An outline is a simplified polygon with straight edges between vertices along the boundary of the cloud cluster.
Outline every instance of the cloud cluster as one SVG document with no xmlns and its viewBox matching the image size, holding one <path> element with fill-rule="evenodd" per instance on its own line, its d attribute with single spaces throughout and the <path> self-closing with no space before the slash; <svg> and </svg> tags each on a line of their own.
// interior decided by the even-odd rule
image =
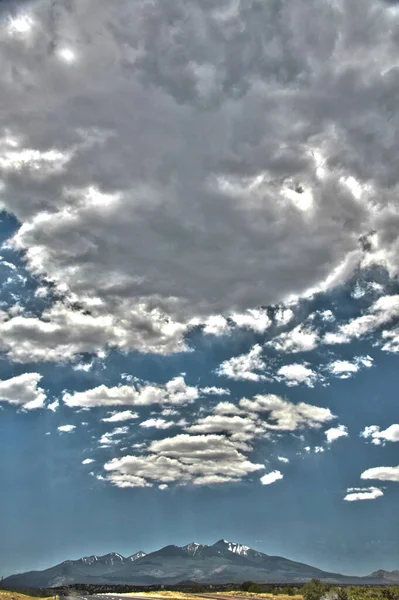
<svg viewBox="0 0 399 600">
<path fill-rule="evenodd" d="M 399 424 L 393 424 L 386 429 L 381 431 L 381 427 L 374 425 L 366 427 L 361 433 L 360 436 L 366 439 L 370 439 L 374 445 L 384 445 L 386 441 L 393 442 L 399 442 Z"/>
<path fill-rule="evenodd" d="M 317 429 L 335 418 L 329 410 L 303 403 L 295 404 L 275 396 L 256 396 L 251 400 L 241 399 L 238 405 L 228 402 L 221 402 L 213 408 L 213 414 L 198 418 L 191 424 L 185 424 L 185 433 L 150 442 L 146 447 L 143 454 L 125 456 L 111 460 L 103 466 L 107 472 L 105 479 L 118 487 L 143 487 L 158 484 L 187 484 L 204 485 L 238 481 L 254 472 L 265 468 L 264 464 L 252 463 L 250 456 L 252 449 L 251 442 L 256 439 L 267 438 L 272 431 L 293 431 L 306 428 Z M 158 418 L 146 421 L 140 426 L 166 429 L 175 424 Z M 261 483 L 266 486 L 283 477 L 280 471 L 274 471 L 261 478 Z M 289 459 L 282 457 L 277 458 L 282 463 L 288 463 Z"/>
<path fill-rule="evenodd" d="M 388 466 L 383 466 L 381 467 L 375 467 L 368 469 L 361 474 L 361 478 L 367 480 L 393 481 L 399 482 L 399 466 L 390 467 Z"/>
<path fill-rule="evenodd" d="M 114 387 L 108 387 L 104 384 L 94 388 L 81 392 L 64 392 L 63 397 L 63 401 L 67 406 L 72 407 L 90 408 L 103 406 L 107 407 L 120 406 L 148 406 L 158 404 L 182 405 L 191 403 L 198 399 L 200 394 L 198 388 L 194 386 L 188 386 L 185 382 L 183 377 L 179 376 L 171 380 L 164 385 L 149 384 L 121 385 Z"/>
<path fill-rule="evenodd" d="M 383 491 L 379 488 L 375 487 L 371 487 L 367 488 L 347 488 L 347 494 L 343 499 L 350 502 L 362 500 L 373 500 L 384 495 Z"/>
<path fill-rule="evenodd" d="M 389 99 L 397 96 L 397 18 L 378 1 L 338 0 L 333 3 L 305 0 L 294 3 L 249 2 L 215 6 L 195 0 L 179 0 L 172 6 L 162 0 L 120 0 L 117 7 L 104 0 L 75 3 L 59 2 L 56 9 L 45 0 L 39 0 L 1 29 L 0 36 L 6 67 L 0 86 L 4 110 L 0 133 L 0 176 L 3 184 L 2 207 L 16 216 L 21 225 L 10 245 L 24 254 L 28 270 L 64 293 L 63 299 L 41 315 L 7 318 L 0 329 L 2 347 L 12 360 L 61 360 L 83 352 L 97 352 L 106 347 L 164 353 L 185 349 L 184 336 L 194 317 L 205 323 L 213 315 L 246 315 L 235 320 L 238 325 L 262 332 L 269 325 L 265 313 L 245 313 L 318 288 L 325 289 L 347 279 L 359 264 L 383 263 L 394 275 L 398 262 L 397 224 L 399 217 L 395 200 L 397 140 L 391 129 L 399 108 Z M 281 337 L 276 347 L 293 352 L 311 349 L 318 342 L 314 333 L 300 328 L 289 336 Z M 373 243 L 359 245 L 359 238 L 372 231 L 378 232 Z M 284 313 L 279 322 L 287 324 L 290 314 Z"/>
<path fill-rule="evenodd" d="M 257 343 L 249 352 L 227 360 L 221 363 L 215 371 L 217 375 L 226 377 L 233 380 L 240 381 L 249 381 L 258 382 L 267 379 L 263 372 L 266 370 L 266 364 L 262 358 L 262 347 Z"/>
<path fill-rule="evenodd" d="M 46 397 L 44 390 L 38 385 L 43 376 L 38 373 L 25 373 L 6 380 L 0 380 L 0 403 L 3 402 L 20 407 L 26 410 L 30 410 L 44 408 Z"/>
<path fill-rule="evenodd" d="M 174 437 L 151 442 L 148 448 L 148 454 L 144 456 L 126 456 L 114 459 L 103 465 L 107 474 L 106 479 L 118 487 L 142 487 L 151 486 L 157 483 L 166 484 L 172 483 L 201 485 L 234 482 L 249 474 L 264 468 L 264 465 L 253 463 L 247 459 L 245 455 L 239 451 L 231 441 L 220 435 L 193 435 L 181 434 Z"/>
</svg>

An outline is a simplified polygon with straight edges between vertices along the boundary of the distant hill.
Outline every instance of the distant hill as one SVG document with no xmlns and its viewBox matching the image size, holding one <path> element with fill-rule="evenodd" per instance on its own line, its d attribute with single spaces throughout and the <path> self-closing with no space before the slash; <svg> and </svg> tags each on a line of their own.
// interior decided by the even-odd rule
<svg viewBox="0 0 399 600">
<path fill-rule="evenodd" d="M 148 585 L 165 584 L 173 585 L 183 581 L 194 581 L 200 583 L 214 583 L 241 582 L 245 580 L 267 583 L 303 583 L 315 577 L 333 583 L 378 583 L 383 577 L 378 574 L 387 572 L 379 571 L 367 578 L 352 577 L 326 572 L 311 566 L 281 557 L 268 555 L 241 544 L 220 540 L 211 546 L 194 542 L 182 547 L 169 545 L 149 554 L 140 551 L 128 557 L 113 553 L 102 556 L 91 556 L 73 560 L 68 560 L 43 571 L 32 571 L 10 576 L 3 581 L 3 585 L 9 588 L 45 588 L 79 584 L 109 585 L 114 584 Z"/>
<path fill-rule="evenodd" d="M 382 570 L 378 570 L 373 572 L 369 577 L 379 581 L 379 583 L 388 585 L 393 584 L 399 584 L 399 570 L 390 571 Z"/>
</svg>

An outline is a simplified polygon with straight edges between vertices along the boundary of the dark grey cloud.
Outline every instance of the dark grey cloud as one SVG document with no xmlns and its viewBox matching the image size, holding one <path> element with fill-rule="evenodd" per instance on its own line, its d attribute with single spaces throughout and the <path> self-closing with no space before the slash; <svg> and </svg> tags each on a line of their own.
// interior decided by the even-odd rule
<svg viewBox="0 0 399 600">
<path fill-rule="evenodd" d="M 115 326 L 132 332 L 124 347 L 133 347 L 138 312 L 141 316 L 137 347 L 171 351 L 189 319 L 262 306 L 322 285 L 340 264 L 346 278 L 364 257 L 360 239 L 377 230 L 379 258 L 394 272 L 398 249 L 393 223 L 397 216 L 395 193 L 399 140 L 396 126 L 398 85 L 396 74 L 399 19 L 380 2 L 355 0 L 245 1 L 120 1 L 117 5 L 101 0 L 85 3 L 39 0 L 32 7 L 30 32 L 1 31 L 0 50 L 7 66 L 0 80 L 2 136 L 0 160 L 4 207 L 23 223 L 13 243 L 26 253 L 29 269 L 62 285 L 74 301 L 79 301 L 98 318 L 112 318 Z M 167 323 L 170 317 L 171 335 L 152 321 Z M 9 146 L 11 136 L 20 146 Z"/>
</svg>

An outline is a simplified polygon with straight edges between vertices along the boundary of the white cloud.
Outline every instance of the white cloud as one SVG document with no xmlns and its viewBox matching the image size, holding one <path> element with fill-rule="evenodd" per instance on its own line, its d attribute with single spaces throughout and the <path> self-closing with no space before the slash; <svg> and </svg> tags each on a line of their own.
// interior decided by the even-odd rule
<svg viewBox="0 0 399 600">
<path fill-rule="evenodd" d="M 317 347 L 319 340 L 317 332 L 312 329 L 301 324 L 288 332 L 282 333 L 266 344 L 281 352 L 293 353 L 310 351 Z"/>
<path fill-rule="evenodd" d="M 380 467 L 376 467 L 368 469 L 361 474 L 361 479 L 371 480 L 390 481 L 395 481 L 399 482 L 399 466 L 393 467 L 389 467 L 384 466 Z"/>
<path fill-rule="evenodd" d="M 216 414 L 241 414 L 243 411 L 236 405 L 230 402 L 219 402 L 215 407 L 213 411 L 215 415 Z"/>
<path fill-rule="evenodd" d="M 44 390 L 38 385 L 43 376 L 38 373 L 25 373 L 5 380 L 0 380 L 0 403 L 4 402 L 30 410 L 44 408 L 46 397 Z"/>
<path fill-rule="evenodd" d="M 283 478 L 283 474 L 279 471 L 275 470 L 271 472 L 266 474 L 260 478 L 260 482 L 264 485 L 269 485 Z"/>
<path fill-rule="evenodd" d="M 286 325 L 293 319 L 294 315 L 294 314 L 292 310 L 288 308 L 280 307 L 276 312 L 274 316 L 275 318 L 276 323 L 278 326 L 282 326 Z"/>
<path fill-rule="evenodd" d="M 297 404 L 294 404 L 273 394 L 267 395 L 256 395 L 252 401 L 245 398 L 240 400 L 239 407 L 249 412 L 254 412 L 259 414 L 268 413 L 268 419 L 265 423 L 265 427 L 272 430 L 293 431 L 302 427 L 319 428 L 324 424 L 334 419 L 335 417 L 328 408 L 322 408 L 301 402 Z"/>
<path fill-rule="evenodd" d="M 330 363 L 327 367 L 330 373 L 342 379 L 346 379 L 351 377 L 352 375 L 356 373 L 363 367 L 369 368 L 373 366 L 373 359 L 367 355 L 368 356 L 355 357 L 354 361 L 352 362 L 345 360 L 337 360 Z"/>
<path fill-rule="evenodd" d="M 393 424 L 386 429 L 381 431 L 380 427 L 374 425 L 366 427 L 360 435 L 362 437 L 368 439 L 370 438 L 373 444 L 378 445 L 385 444 L 386 441 L 393 442 L 399 442 L 399 424 Z"/>
<path fill-rule="evenodd" d="M 63 396 L 63 400 L 66 405 L 72 407 L 84 407 L 88 408 L 102 406 L 147 406 L 155 404 L 170 404 L 181 405 L 188 404 L 196 400 L 199 396 L 198 388 L 186 385 L 183 377 L 176 377 L 168 382 L 164 385 L 151 384 L 141 385 L 137 382 L 135 386 L 131 385 L 122 385 L 110 388 L 104 385 L 81 392 L 64 392 Z"/>
<path fill-rule="evenodd" d="M 262 381 L 266 379 L 265 375 L 262 374 L 266 368 L 266 364 L 261 357 L 262 351 L 262 347 L 257 343 L 249 352 L 248 354 L 243 354 L 225 361 L 221 363 L 215 372 L 217 375 L 226 377 L 235 380 Z"/>
<path fill-rule="evenodd" d="M 94 463 L 95 461 L 96 460 L 92 459 L 87 458 L 89 459 L 84 459 L 82 462 L 83 465 L 86 465 Z"/>
<path fill-rule="evenodd" d="M 378 488 L 374 487 L 367 488 L 348 488 L 347 494 L 344 498 L 345 501 L 350 501 L 350 502 L 354 501 L 365 500 L 373 500 L 384 495 L 382 490 Z"/>
<path fill-rule="evenodd" d="M 56 412 L 60 405 L 58 400 L 54 400 L 53 402 L 48 404 L 47 407 L 47 409 L 53 412 Z"/>
<path fill-rule="evenodd" d="M 129 428 L 126 426 L 122 427 L 117 427 L 113 430 L 102 435 L 100 439 L 99 438 L 99 443 L 103 446 L 110 446 L 114 444 L 120 444 L 121 440 L 116 438 L 118 438 L 125 435 L 129 432 Z"/>
<path fill-rule="evenodd" d="M 213 335 L 217 337 L 230 333 L 230 328 L 227 321 L 223 316 L 219 315 L 212 315 L 205 321 L 205 325 L 203 329 L 205 334 Z"/>
<path fill-rule="evenodd" d="M 159 418 L 156 419 L 152 418 L 154 419 L 149 419 L 140 423 L 140 426 L 144 428 L 153 428 L 162 430 L 167 429 L 175 425 L 176 424 L 172 421 L 166 421 L 165 419 Z"/>
<path fill-rule="evenodd" d="M 107 422 L 120 422 L 135 419 L 139 417 L 139 414 L 135 412 L 129 411 L 131 410 L 128 410 L 120 412 L 115 412 L 110 416 L 102 419 L 102 421 Z"/>
<path fill-rule="evenodd" d="M 390 322 L 395 318 L 399 316 L 399 295 L 393 295 L 380 297 L 370 308 L 367 313 L 350 321 L 350 322 L 339 326 L 336 332 L 330 332 L 325 334 L 323 341 L 327 344 L 338 344 L 349 343 L 352 339 L 357 339 L 374 331 L 380 327 Z"/>
<path fill-rule="evenodd" d="M 230 389 L 212 386 L 210 387 L 201 388 L 201 394 L 208 395 L 230 395 Z"/>
<path fill-rule="evenodd" d="M 231 318 L 238 327 L 246 328 L 254 331 L 257 333 L 264 333 L 268 329 L 272 322 L 268 314 L 267 310 L 263 309 L 250 309 L 245 313 L 241 314 L 235 313 L 231 315 Z"/>
<path fill-rule="evenodd" d="M 333 428 L 331 428 L 325 431 L 325 435 L 327 439 L 327 443 L 330 444 L 338 439 L 342 437 L 348 437 L 349 433 L 347 427 L 343 425 L 338 425 L 337 427 Z"/>
<path fill-rule="evenodd" d="M 304 364 L 295 363 L 283 366 L 278 370 L 277 375 L 278 380 L 282 380 L 289 386 L 296 386 L 300 384 L 304 384 L 309 387 L 313 387 L 318 378 L 317 373 L 310 368 Z"/>
<path fill-rule="evenodd" d="M 248 434 L 250 439 L 256 435 L 264 432 L 264 428 L 257 420 L 255 415 L 242 417 L 237 415 L 232 416 L 216 414 L 198 419 L 194 424 L 186 429 L 191 433 L 218 433 L 227 432 L 233 435 L 234 440 L 234 434 L 240 434 L 244 433 Z"/>
<path fill-rule="evenodd" d="M 281 462 L 285 463 L 289 463 L 290 462 L 288 458 L 282 456 L 278 456 L 277 459 Z"/>
<path fill-rule="evenodd" d="M 60 426 L 56 429 L 60 432 L 63 433 L 71 433 L 75 431 L 76 427 L 77 426 L 69 424 L 67 425 Z"/>
<path fill-rule="evenodd" d="M 112 460 L 104 465 L 107 475 L 106 479 L 118 487 L 137 487 L 152 486 L 153 484 L 190 483 L 197 485 L 215 484 L 238 481 L 247 475 L 258 470 L 263 469 L 264 465 L 251 463 L 235 446 L 233 442 L 220 435 L 203 435 L 191 436 L 187 434 L 181 434 L 170 438 L 154 441 L 148 446 L 148 454 L 141 456 L 127 456 Z"/>
</svg>

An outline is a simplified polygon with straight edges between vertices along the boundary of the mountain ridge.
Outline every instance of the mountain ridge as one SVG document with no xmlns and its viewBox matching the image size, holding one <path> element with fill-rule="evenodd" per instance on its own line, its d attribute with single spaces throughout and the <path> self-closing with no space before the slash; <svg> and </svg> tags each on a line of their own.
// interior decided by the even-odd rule
<svg viewBox="0 0 399 600">
<path fill-rule="evenodd" d="M 203 583 L 233 583 L 248 580 L 264 583 L 303 583 L 313 578 L 317 578 L 333 583 L 374 583 L 389 582 L 389 576 L 396 578 L 396 572 L 376 571 L 367 577 L 348 576 L 324 571 L 315 567 L 279 556 L 269 555 L 242 544 L 221 539 L 211 545 L 194 542 L 181 546 L 171 544 L 147 554 L 141 550 L 127 557 L 114 552 L 100 556 L 94 555 L 66 561 L 42 571 L 31 571 L 9 576 L 2 581 L 5 587 L 19 587 L 48 588 L 79 584 L 115 585 L 120 584 L 136 585 L 173 584 L 188 580 Z"/>
</svg>

